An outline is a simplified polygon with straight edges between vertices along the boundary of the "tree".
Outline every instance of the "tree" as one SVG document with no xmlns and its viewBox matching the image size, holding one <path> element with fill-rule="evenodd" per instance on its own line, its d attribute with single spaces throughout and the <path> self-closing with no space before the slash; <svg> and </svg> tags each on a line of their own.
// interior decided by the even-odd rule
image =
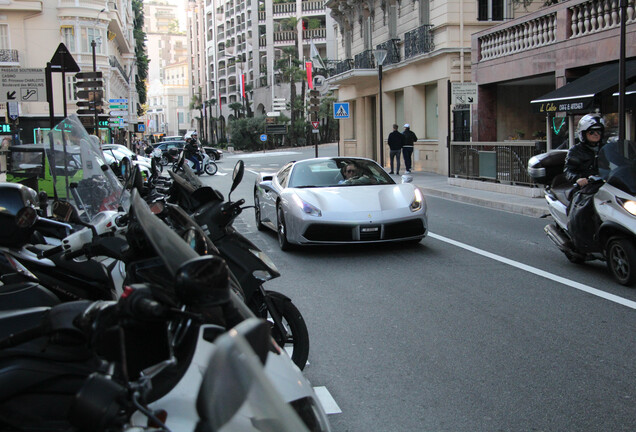
<svg viewBox="0 0 636 432">
<path fill-rule="evenodd" d="M 300 62 L 297 57 L 297 49 L 294 47 L 281 48 L 285 56 L 279 60 L 276 65 L 282 76 L 283 80 L 290 83 L 290 98 L 291 124 L 289 136 L 292 145 L 299 145 L 299 138 L 304 136 L 306 132 L 306 125 L 304 101 L 305 89 L 305 71 L 300 68 Z M 301 82 L 301 97 L 297 98 L 296 82 Z"/>
<path fill-rule="evenodd" d="M 228 107 L 232 110 L 234 111 L 234 116 L 237 118 L 241 118 L 240 113 L 243 112 L 244 108 L 242 103 L 238 102 L 234 102 L 228 105 Z"/>
<path fill-rule="evenodd" d="M 146 113 L 143 107 L 147 100 L 147 91 L 146 82 L 148 75 L 148 68 L 149 60 L 146 53 L 145 42 L 146 35 L 143 30 L 144 20 L 143 5 L 142 0 L 132 0 L 132 6 L 134 15 L 133 22 L 133 35 L 135 42 L 135 54 L 137 69 L 137 74 L 135 77 L 135 86 L 139 99 L 139 105 L 137 109 L 137 113 L 140 117 Z"/>
<path fill-rule="evenodd" d="M 265 116 L 259 116 L 257 117 L 235 119 L 229 122 L 228 128 L 231 136 L 231 143 L 234 148 L 238 150 L 256 151 L 263 149 L 263 144 L 258 137 L 265 131 Z"/>
</svg>

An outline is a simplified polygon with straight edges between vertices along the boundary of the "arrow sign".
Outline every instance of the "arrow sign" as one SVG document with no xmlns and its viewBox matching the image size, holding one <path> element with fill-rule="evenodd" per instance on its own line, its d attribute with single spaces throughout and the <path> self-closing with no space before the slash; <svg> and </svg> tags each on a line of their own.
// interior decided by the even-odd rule
<svg viewBox="0 0 636 432">
<path fill-rule="evenodd" d="M 84 90 L 76 92 L 76 97 L 80 99 L 89 99 L 93 98 L 94 99 L 103 98 L 103 91 L 101 90 Z"/>
<path fill-rule="evenodd" d="M 108 108 L 113 109 L 128 109 L 128 105 L 112 105 L 112 104 L 108 106 L 110 107 Z"/>
<path fill-rule="evenodd" d="M 75 83 L 75 87 L 82 88 L 88 88 L 103 87 L 103 81 L 80 81 Z"/>
<path fill-rule="evenodd" d="M 16 98 L 16 91 L 8 91 L 7 94 L 7 99 L 10 100 L 15 100 Z"/>
<path fill-rule="evenodd" d="M 112 116 L 124 116 L 129 114 L 128 111 L 119 110 L 115 110 L 113 111 L 109 111 L 109 115 Z"/>
<path fill-rule="evenodd" d="M 126 104 L 128 103 L 128 99 L 109 99 L 109 103 L 119 104 L 118 103 Z"/>
<path fill-rule="evenodd" d="M 78 79 L 101 79 L 103 76 L 101 71 L 97 71 L 99 72 L 82 72 L 75 74 L 75 78 Z"/>
</svg>

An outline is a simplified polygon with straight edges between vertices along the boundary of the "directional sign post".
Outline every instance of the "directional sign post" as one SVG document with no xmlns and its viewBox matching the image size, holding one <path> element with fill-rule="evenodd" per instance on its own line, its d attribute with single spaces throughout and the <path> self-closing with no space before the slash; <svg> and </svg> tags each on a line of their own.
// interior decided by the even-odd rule
<svg viewBox="0 0 636 432">
<path fill-rule="evenodd" d="M 45 69 L 33 68 L 0 68 L 0 102 L 16 101 L 23 102 L 47 102 Z"/>
<path fill-rule="evenodd" d="M 451 90 L 451 104 L 456 105 L 469 104 L 467 105 L 477 104 L 477 95 L 478 94 L 477 83 L 457 83 L 453 82 Z"/>
</svg>

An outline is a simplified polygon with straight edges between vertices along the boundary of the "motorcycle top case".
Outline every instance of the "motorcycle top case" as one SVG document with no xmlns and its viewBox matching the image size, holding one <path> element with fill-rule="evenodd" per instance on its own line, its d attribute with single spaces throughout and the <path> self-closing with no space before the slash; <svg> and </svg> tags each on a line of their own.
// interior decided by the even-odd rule
<svg viewBox="0 0 636 432">
<path fill-rule="evenodd" d="M 18 228 L 15 217 L 19 210 L 27 206 L 33 206 L 37 205 L 37 193 L 32 189 L 26 186 L 15 183 L 0 183 L 0 224 L 3 228 L 0 232 L 0 245 L 12 247 L 20 247 L 28 242 L 32 233 L 32 228 Z"/>
<path fill-rule="evenodd" d="M 568 150 L 555 150 L 534 156 L 528 161 L 528 174 L 536 183 L 543 184 L 551 184 L 552 181 L 557 175 L 562 174 Z"/>
</svg>

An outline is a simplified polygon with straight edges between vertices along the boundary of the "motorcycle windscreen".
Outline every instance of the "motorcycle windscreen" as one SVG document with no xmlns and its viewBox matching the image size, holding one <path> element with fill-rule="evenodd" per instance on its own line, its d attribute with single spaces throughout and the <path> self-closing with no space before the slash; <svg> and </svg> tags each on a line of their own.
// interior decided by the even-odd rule
<svg viewBox="0 0 636 432">
<path fill-rule="evenodd" d="M 600 149 L 598 157 L 599 172 L 602 178 L 609 184 L 623 191 L 632 195 L 636 195 L 636 148 L 633 142 L 629 141 L 621 142 L 615 139 L 610 139 L 607 144 Z"/>
</svg>

